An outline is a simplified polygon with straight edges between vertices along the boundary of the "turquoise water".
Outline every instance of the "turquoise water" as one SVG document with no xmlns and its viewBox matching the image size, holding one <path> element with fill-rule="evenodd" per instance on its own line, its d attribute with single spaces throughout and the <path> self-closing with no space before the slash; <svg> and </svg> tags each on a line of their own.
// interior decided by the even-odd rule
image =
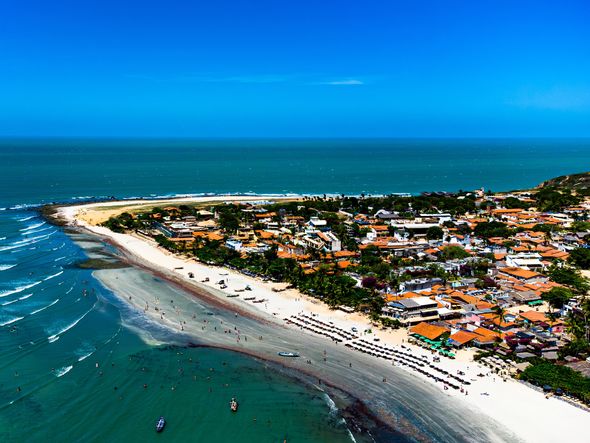
<svg viewBox="0 0 590 443">
<path fill-rule="evenodd" d="M 164 414 L 170 422 L 164 437 L 169 441 L 195 441 L 222 442 L 231 441 L 237 434 L 242 442 L 279 442 L 288 437 L 288 441 L 331 442 L 351 442 L 346 425 L 332 407 L 326 395 L 277 372 L 262 362 L 232 352 L 203 348 L 186 348 L 187 338 L 145 320 L 140 313 L 129 308 L 93 278 L 91 271 L 76 266 L 94 249 L 104 251 L 104 245 L 79 236 L 74 236 L 85 245 L 83 250 L 58 228 L 45 223 L 32 210 L 6 210 L 0 217 L 0 269 L 0 442 L 81 441 L 153 441 L 160 436 L 153 431 L 157 417 Z M 230 414 L 227 402 L 236 395 L 242 402 L 239 414 Z"/>
<path fill-rule="evenodd" d="M 287 437 L 289 442 L 351 442 L 349 430 L 324 393 L 284 375 L 260 361 L 227 351 L 183 347 L 187 339 L 143 320 L 140 314 L 131 310 L 94 278 L 91 271 L 76 266 L 94 250 L 104 251 L 106 247 L 87 238 L 76 238 L 83 248 L 60 228 L 46 224 L 32 208 L 35 204 L 114 195 L 121 198 L 192 193 L 380 193 L 486 187 L 499 190 L 531 186 L 556 175 L 587 170 L 590 165 L 590 147 L 587 140 L 466 140 L 414 141 L 410 140 L 344 141 L 334 140 L 228 141 L 52 140 L 0 140 L 0 374 L 0 441 L 149 441 L 163 438 L 169 441 L 246 442 L 278 442 Z M 226 404 L 233 394 L 244 400 L 238 415 L 230 414 Z M 160 437 L 153 430 L 157 416 L 167 416 L 170 425 Z M 400 434 L 387 441 L 406 441 Z"/>
</svg>

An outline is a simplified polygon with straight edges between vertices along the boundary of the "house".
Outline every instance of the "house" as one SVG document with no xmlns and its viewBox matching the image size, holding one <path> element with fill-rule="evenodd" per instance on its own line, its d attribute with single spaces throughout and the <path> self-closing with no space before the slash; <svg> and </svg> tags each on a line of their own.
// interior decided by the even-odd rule
<svg viewBox="0 0 590 443">
<path fill-rule="evenodd" d="M 479 338 L 479 335 L 474 333 L 463 330 L 459 330 L 451 334 L 447 342 L 450 345 L 458 348 L 463 346 Z"/>
<path fill-rule="evenodd" d="M 529 270 L 517 267 L 506 267 L 498 269 L 498 274 L 507 277 L 511 277 L 521 281 L 528 282 L 544 281 L 547 280 L 544 276 L 534 271 Z"/>
<path fill-rule="evenodd" d="M 510 254 L 505 256 L 506 266 L 512 268 L 521 268 L 527 270 L 541 270 L 545 267 L 541 261 L 541 254 L 537 253 L 519 253 L 517 254 Z"/>
<path fill-rule="evenodd" d="M 430 297 L 414 297 L 390 302 L 384 309 L 383 313 L 397 319 L 404 324 L 413 324 L 425 321 L 437 320 L 439 317 L 437 309 L 439 308 L 437 301 L 429 298 Z"/>
<path fill-rule="evenodd" d="M 418 335 L 422 337 L 426 338 L 430 340 L 435 340 L 439 338 L 450 331 L 446 328 L 441 326 L 433 325 L 425 322 L 421 322 L 410 328 L 410 335 Z"/>
<path fill-rule="evenodd" d="M 329 231 L 325 232 L 318 232 L 317 235 L 321 241 L 323 241 L 324 245 L 324 249 L 331 252 L 336 252 L 342 250 L 341 242 L 336 235 Z"/>
<path fill-rule="evenodd" d="M 317 217 L 311 217 L 308 223 L 309 226 L 315 228 L 325 228 L 327 225 L 327 221 L 325 220 L 320 219 Z"/>
</svg>

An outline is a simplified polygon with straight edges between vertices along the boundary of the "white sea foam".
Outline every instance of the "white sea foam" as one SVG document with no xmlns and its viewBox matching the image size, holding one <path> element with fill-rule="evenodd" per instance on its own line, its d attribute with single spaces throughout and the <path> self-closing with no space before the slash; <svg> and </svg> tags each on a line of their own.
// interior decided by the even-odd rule
<svg viewBox="0 0 590 443">
<path fill-rule="evenodd" d="M 0 251 L 13 250 L 25 246 L 31 245 L 39 242 L 46 239 L 58 231 L 53 230 L 51 233 L 44 235 L 32 237 L 17 241 L 8 246 L 0 247 Z"/>
<path fill-rule="evenodd" d="M 54 373 L 57 377 L 61 377 L 69 372 L 73 367 L 72 365 L 68 365 L 70 366 L 65 366 L 61 368 L 54 371 Z"/>
<path fill-rule="evenodd" d="M 95 347 L 88 343 L 84 345 L 79 349 L 75 351 L 75 353 L 78 357 L 78 361 L 83 361 L 94 353 L 96 349 Z"/>
<path fill-rule="evenodd" d="M 20 300 L 24 300 L 32 296 L 34 294 L 32 293 L 28 294 L 27 294 L 23 296 L 22 296 L 16 300 L 22 301 Z"/>
<path fill-rule="evenodd" d="M 41 223 L 34 224 L 26 227 L 19 230 L 21 232 L 27 232 L 34 229 L 38 228 L 46 224 L 45 222 L 39 222 Z"/>
<path fill-rule="evenodd" d="M 17 221 L 22 222 L 27 221 L 36 217 L 35 215 L 31 216 L 22 218 L 18 218 Z"/>
<path fill-rule="evenodd" d="M 68 294 L 74 289 L 75 285 L 72 286 L 72 287 L 65 292 L 65 294 Z"/>
<path fill-rule="evenodd" d="M 330 415 L 333 415 L 338 413 L 338 409 L 334 401 L 333 401 L 325 392 L 323 396 L 325 401 L 328 406 L 330 411 Z"/>
<path fill-rule="evenodd" d="M 46 281 L 56 277 L 62 274 L 63 274 L 64 271 L 62 270 L 54 274 L 44 278 L 43 281 Z"/>
<path fill-rule="evenodd" d="M 89 310 L 76 320 L 71 323 L 56 333 L 48 337 L 48 342 L 52 342 L 56 340 L 64 333 L 76 326 L 87 314 L 91 312 L 93 308 Z"/>
<path fill-rule="evenodd" d="M 25 317 L 16 317 L 12 319 L 4 322 L 2 323 L 0 323 L 0 327 L 6 326 L 8 325 L 16 322 L 23 319 Z"/>
<path fill-rule="evenodd" d="M 35 315 L 36 314 L 56 304 L 60 299 L 58 298 L 49 304 L 30 313 L 29 316 Z"/>
<path fill-rule="evenodd" d="M 350 429 L 347 428 L 347 431 L 352 442 L 357 443 L 357 442 L 352 433 L 350 430 Z"/>
<path fill-rule="evenodd" d="M 5 235 L 4 237 L 0 237 L 0 241 L 3 240 L 7 239 L 6 238 Z"/>
<path fill-rule="evenodd" d="M 15 303 L 19 301 L 19 299 L 16 299 L 0 304 L 0 306 L 5 306 Z"/>
<path fill-rule="evenodd" d="M 15 264 L 0 264 L 0 271 L 3 271 L 8 270 L 17 265 Z"/>
<path fill-rule="evenodd" d="M 26 235 L 35 234 L 47 231 L 52 229 L 52 226 L 49 226 L 44 228 L 31 230 L 24 233 L 22 233 Z"/>
<path fill-rule="evenodd" d="M 18 293 L 35 286 L 41 283 L 43 281 L 38 281 L 33 283 L 15 288 L 11 290 L 5 291 L 0 292 L 0 298 L 5 297 L 12 294 Z"/>
<path fill-rule="evenodd" d="M 60 261 L 66 258 L 68 256 L 64 256 L 60 257 L 56 259 L 54 259 L 54 262 Z"/>
</svg>

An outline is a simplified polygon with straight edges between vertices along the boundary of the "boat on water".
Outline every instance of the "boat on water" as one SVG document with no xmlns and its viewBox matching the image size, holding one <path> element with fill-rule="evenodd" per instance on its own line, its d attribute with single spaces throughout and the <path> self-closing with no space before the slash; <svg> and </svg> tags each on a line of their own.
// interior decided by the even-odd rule
<svg viewBox="0 0 590 443">
<path fill-rule="evenodd" d="M 292 352 L 278 352 L 278 355 L 284 357 L 299 357 L 300 355 L 298 353 Z"/>
<path fill-rule="evenodd" d="M 238 403 L 235 398 L 232 398 L 230 402 L 230 410 L 233 412 L 237 412 L 238 408 Z"/>
<path fill-rule="evenodd" d="M 156 425 L 156 432 L 162 432 L 166 424 L 166 422 L 163 416 L 161 417 L 160 417 Z"/>
</svg>

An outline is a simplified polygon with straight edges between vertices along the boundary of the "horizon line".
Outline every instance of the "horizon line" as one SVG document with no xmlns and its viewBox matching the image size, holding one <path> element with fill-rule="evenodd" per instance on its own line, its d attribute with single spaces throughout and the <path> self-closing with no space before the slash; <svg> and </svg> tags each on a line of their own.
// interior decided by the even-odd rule
<svg viewBox="0 0 590 443">
<path fill-rule="evenodd" d="M 528 136 L 524 135 L 506 136 L 393 136 L 262 136 L 192 136 L 170 135 L 160 135 L 156 136 L 148 135 L 4 135 L 0 134 L 0 140 L 18 139 L 22 140 L 31 139 L 106 139 L 153 140 L 492 140 L 527 139 L 546 140 L 567 139 L 590 140 L 590 135 L 578 136 L 574 135 L 570 136 Z"/>
</svg>

